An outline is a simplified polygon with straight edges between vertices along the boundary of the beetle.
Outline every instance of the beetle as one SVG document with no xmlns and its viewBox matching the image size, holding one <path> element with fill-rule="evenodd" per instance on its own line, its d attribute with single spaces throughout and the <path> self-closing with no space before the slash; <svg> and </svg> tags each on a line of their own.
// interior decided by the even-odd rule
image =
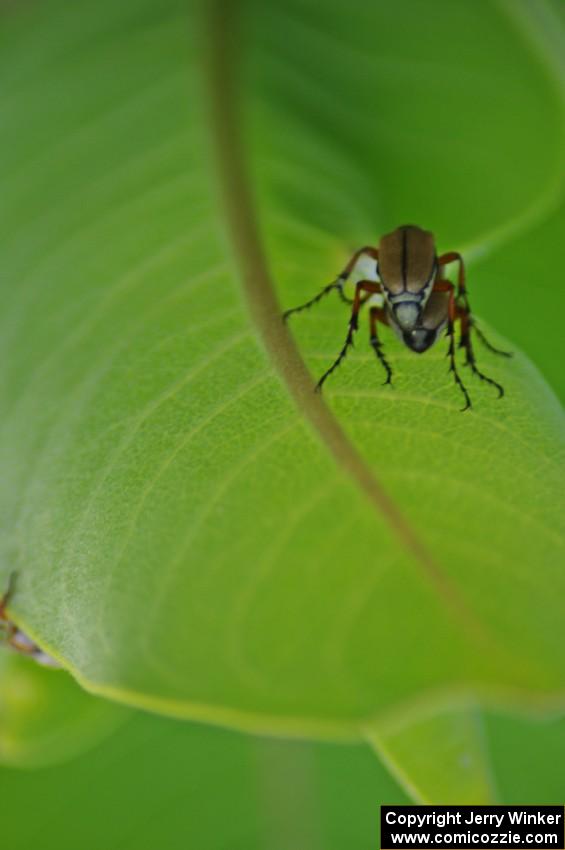
<svg viewBox="0 0 565 850">
<path fill-rule="evenodd" d="M 14 591 L 15 574 L 12 573 L 6 593 L 0 599 L 0 627 L 5 633 L 7 643 L 15 652 L 32 658 L 39 664 L 43 666 L 57 668 L 61 667 L 60 663 L 54 658 L 43 650 L 22 630 L 12 621 L 8 614 L 6 609 L 8 602 Z"/>
<path fill-rule="evenodd" d="M 381 237 L 378 247 L 364 246 L 355 252 L 340 275 L 313 298 L 301 305 L 283 312 L 285 322 L 293 314 L 308 309 L 335 289 L 342 300 L 352 305 L 346 339 L 335 361 L 319 379 L 315 389 L 320 390 L 327 379 L 342 362 L 353 343 L 361 308 L 367 303 L 369 309 L 370 343 L 386 374 L 385 384 L 391 384 L 393 374 L 378 334 L 378 323 L 390 327 L 411 351 L 420 354 L 433 347 L 445 329 L 448 340 L 449 369 L 465 400 L 464 411 L 472 407 L 471 399 L 457 369 L 455 354 L 455 322 L 460 322 L 459 346 L 465 350 L 465 363 L 475 375 L 497 389 L 499 398 L 504 395 L 504 389 L 499 383 L 483 374 L 477 367 L 471 336 L 472 330 L 491 352 L 509 358 L 512 353 L 499 350 L 491 345 L 477 326 L 470 309 L 465 280 L 465 265 L 460 253 L 453 251 L 437 256 L 434 234 L 414 225 L 404 225 Z M 356 283 L 353 300 L 346 298 L 344 285 L 361 259 L 367 269 L 364 277 Z M 453 263 L 458 263 L 457 287 L 444 276 L 445 267 Z"/>
</svg>

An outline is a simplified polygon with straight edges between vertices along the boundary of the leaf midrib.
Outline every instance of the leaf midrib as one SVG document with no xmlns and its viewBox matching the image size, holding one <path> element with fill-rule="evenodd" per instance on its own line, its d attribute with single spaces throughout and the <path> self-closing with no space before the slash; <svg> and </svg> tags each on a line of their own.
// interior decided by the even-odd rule
<svg viewBox="0 0 565 850">
<path fill-rule="evenodd" d="M 257 225 L 242 140 L 240 135 L 239 92 L 237 84 L 238 66 L 235 44 L 242 41 L 233 34 L 237 31 L 239 3 L 224 4 L 221 0 L 214 0 L 207 8 L 208 48 L 203 75 L 208 89 L 210 132 L 218 175 L 219 189 L 223 199 L 227 226 L 240 276 L 244 296 L 250 313 L 273 365 L 300 411 L 308 421 L 338 465 L 364 494 L 379 517 L 383 517 L 402 548 L 410 554 L 442 600 L 458 626 L 463 628 L 474 642 L 494 650 L 497 642 L 476 615 L 371 469 L 366 464 L 319 395 L 313 392 L 311 378 L 299 353 L 281 318 L 282 313 L 276 297 Z"/>
</svg>

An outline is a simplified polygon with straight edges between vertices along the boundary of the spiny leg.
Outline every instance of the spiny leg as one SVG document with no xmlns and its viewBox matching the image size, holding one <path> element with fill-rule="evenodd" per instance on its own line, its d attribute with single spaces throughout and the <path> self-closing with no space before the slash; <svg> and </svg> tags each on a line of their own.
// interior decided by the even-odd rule
<svg viewBox="0 0 565 850">
<path fill-rule="evenodd" d="M 493 353 L 502 356 L 509 358 L 513 356 L 513 352 L 508 352 L 498 349 L 491 344 L 487 339 L 484 334 L 479 328 L 471 315 L 469 318 L 471 327 L 473 328 L 477 336 L 482 343 L 489 350 Z"/>
<path fill-rule="evenodd" d="M 17 574 L 15 570 L 9 575 L 7 591 L 0 597 L 0 620 L 9 620 L 6 612 L 6 608 L 15 591 L 15 587 Z"/>
<path fill-rule="evenodd" d="M 458 269 L 457 298 L 463 300 L 468 310 L 467 293 L 465 279 L 465 270 L 463 258 L 458 252 L 448 252 L 438 258 L 438 266 L 442 267 L 450 264 L 456 262 L 459 264 Z"/>
<path fill-rule="evenodd" d="M 472 326 L 473 328 L 472 320 L 469 314 L 460 309 L 459 312 L 461 323 L 461 338 L 460 345 L 464 348 L 466 355 L 466 365 L 470 366 L 472 372 L 482 380 L 494 386 L 498 391 L 498 397 L 501 398 L 504 394 L 504 389 L 499 383 L 483 374 L 477 367 L 470 332 Z"/>
<path fill-rule="evenodd" d="M 482 380 L 492 385 L 498 390 L 499 398 L 504 395 L 504 389 L 500 384 L 482 373 L 477 366 L 471 339 L 471 329 L 472 327 L 486 347 L 494 353 L 508 357 L 513 356 L 508 352 L 503 352 L 493 347 L 479 329 L 473 319 L 465 286 L 465 276 L 463 260 L 456 252 L 444 256 L 439 262 L 449 262 L 459 260 L 458 293 L 458 303 L 455 308 L 457 317 L 461 319 L 461 337 L 459 345 L 465 350 L 466 358 L 466 364 L 471 368 L 472 372 Z"/>
<path fill-rule="evenodd" d="M 496 348 L 488 341 L 483 333 L 477 326 L 473 318 L 468 298 L 465 280 L 465 270 L 463 258 L 458 252 L 449 252 L 438 258 L 438 266 L 444 266 L 454 262 L 458 262 L 458 285 L 457 297 L 459 309 L 467 313 L 470 325 L 473 327 L 478 337 L 481 341 L 491 352 L 501 356 L 512 357 L 512 353 L 500 350 Z M 460 346 L 464 347 L 463 341 Z"/>
<path fill-rule="evenodd" d="M 458 263 L 457 286 L 457 295 L 455 299 L 455 306 L 456 310 L 460 309 L 465 310 L 470 317 L 471 312 L 466 285 L 466 277 L 464 261 L 460 253 L 452 251 L 444 254 L 438 258 L 438 266 L 441 267 L 457 262 Z"/>
<path fill-rule="evenodd" d="M 387 324 L 385 312 L 383 309 L 376 307 L 370 307 L 370 343 L 377 357 L 385 370 L 387 377 L 383 385 L 392 384 L 392 370 L 382 350 L 382 344 L 378 337 L 377 328 L 378 321 L 384 324 Z"/>
<path fill-rule="evenodd" d="M 353 344 L 354 335 L 358 328 L 358 314 L 363 302 L 361 296 L 362 292 L 366 292 L 370 294 L 381 292 L 380 285 L 376 283 L 367 281 L 359 281 L 356 286 L 351 315 L 349 322 L 347 335 L 343 346 L 335 361 L 321 377 L 317 383 L 316 390 L 321 391 L 323 385 L 331 373 L 336 370 L 347 354 L 348 350 Z"/>
<path fill-rule="evenodd" d="M 342 292 L 342 283 L 339 277 L 337 280 L 323 288 L 318 294 L 308 301 L 301 305 L 287 310 L 283 314 L 283 320 L 286 322 L 291 315 L 306 310 L 310 308 L 321 300 L 333 290 L 337 290 L 341 294 L 343 298 L 345 297 Z"/>
<path fill-rule="evenodd" d="M 334 281 L 325 287 L 314 297 L 303 304 L 285 311 L 283 314 L 283 320 L 287 321 L 291 314 L 297 313 L 310 308 L 321 300 L 333 290 L 337 290 L 342 301 L 349 304 L 353 304 L 353 301 L 347 297 L 343 291 L 343 288 L 350 274 L 360 257 L 365 254 L 378 261 L 378 251 L 374 248 L 370 246 L 365 246 L 355 252 L 342 272 Z"/>
<path fill-rule="evenodd" d="M 16 627 L 11 621 L 7 615 L 6 608 L 14 592 L 15 588 L 16 572 L 11 572 L 8 582 L 8 588 L 2 597 L 0 597 L 0 635 L 2 634 L 10 645 L 17 631 Z"/>
<path fill-rule="evenodd" d="M 464 396 L 465 400 L 465 404 L 461 411 L 463 412 L 472 407 L 471 399 L 461 379 L 457 370 L 455 358 L 454 329 L 454 322 L 450 319 L 448 319 L 447 334 L 449 338 L 449 343 L 448 354 L 450 361 L 449 371 L 453 373 L 454 379 Z"/>
<path fill-rule="evenodd" d="M 454 325 L 457 314 L 457 308 L 455 303 L 454 286 L 450 281 L 444 280 L 439 280 L 434 285 L 434 291 L 449 292 L 448 310 L 447 335 L 449 339 L 449 344 L 447 354 L 450 362 L 449 371 L 453 374 L 455 382 L 459 387 L 465 398 L 465 406 L 460 410 L 463 412 L 472 407 L 471 399 L 461 379 L 457 370 L 455 355 L 455 348 Z"/>
</svg>

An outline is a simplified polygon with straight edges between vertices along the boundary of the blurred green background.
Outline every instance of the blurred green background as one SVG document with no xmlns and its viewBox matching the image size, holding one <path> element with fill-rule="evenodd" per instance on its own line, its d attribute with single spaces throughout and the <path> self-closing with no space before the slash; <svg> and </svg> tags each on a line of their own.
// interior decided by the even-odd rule
<svg viewBox="0 0 565 850">
<path fill-rule="evenodd" d="M 0 788 L 3 840 L 15 850 L 35 847 L 94 850 L 148 850 L 156 846 L 178 850 L 188 847 L 216 850 L 267 848 L 271 850 L 340 850 L 344 848 L 378 848 L 378 805 L 412 802 L 367 747 L 268 739 L 132 712 L 106 740 L 71 761 L 34 770 L 0 768 Z M 490 713 L 484 717 L 484 730 L 501 799 L 510 802 L 562 803 L 563 797 L 563 764 L 565 760 L 565 722 L 557 721 L 534 722 Z M 56 681 L 67 674 L 51 674 Z"/>
<path fill-rule="evenodd" d="M 408 219 L 441 233 L 440 250 L 459 248 L 471 259 L 474 309 L 530 357 L 562 399 L 565 394 L 561 317 L 565 299 L 560 270 L 565 259 L 563 200 L 563 4 L 555 0 L 455 0 L 334 3 L 294 0 L 266 3 L 245 0 L 239 7 L 249 157 L 262 225 L 273 265 L 283 271 L 285 304 L 301 299 L 304 271 L 316 276 L 315 252 L 337 265 L 347 250 Z M 215 848 L 377 848 L 379 804 L 410 801 L 406 791 L 366 745 L 271 740 L 121 709 L 81 692 L 65 673 L 35 670 L 27 661 L 1 660 L 0 677 L 0 836 L 11 848 Z M 185 136 L 174 136 L 184 115 L 179 92 L 196 99 L 202 83 L 197 67 L 208 50 L 200 18 L 209 12 L 209 4 L 128 2 L 118 9 L 108 3 L 21 0 L 0 6 L 0 60 L 6 108 L 0 112 L 1 141 L 10 263 L 0 267 L 7 304 L 16 280 L 25 280 L 30 251 L 40 254 L 66 238 L 70 209 L 58 204 L 67 185 L 82 186 L 93 208 L 107 166 L 160 143 L 153 167 L 133 158 L 115 207 L 135 196 L 139 176 L 156 195 L 178 176 L 168 162 L 181 163 Z M 565 722 L 476 709 L 499 798 L 506 802 L 561 803 L 565 786 Z M 102 275 L 111 226 L 85 252 L 92 280 Z M 150 236 L 159 244 L 159 232 L 185 208 L 174 199 Z M 41 154 L 64 138 L 67 154 L 52 168 Z M 88 296 L 67 316 L 61 302 L 60 327 L 92 309 Z M 13 322 L 1 338 L 6 362 L 21 326 Z M 123 234 L 124 265 L 136 252 L 136 233 Z M 17 539 L 3 544 L 5 573 Z M 297 247 L 292 258 L 284 255 L 289 232 Z M 8 388 L 19 380 L 16 369 L 3 375 Z M 73 225 L 80 234 L 82 211 L 77 203 Z M 200 142 L 207 135 L 205 124 L 191 129 Z M 43 220 L 40 214 L 53 203 L 54 215 Z M 324 325 L 328 339 L 341 326 Z M 41 316 L 42 301 L 27 306 Z M 195 186 L 210 167 L 204 160 Z M 59 332 L 51 319 L 45 334 Z"/>
</svg>

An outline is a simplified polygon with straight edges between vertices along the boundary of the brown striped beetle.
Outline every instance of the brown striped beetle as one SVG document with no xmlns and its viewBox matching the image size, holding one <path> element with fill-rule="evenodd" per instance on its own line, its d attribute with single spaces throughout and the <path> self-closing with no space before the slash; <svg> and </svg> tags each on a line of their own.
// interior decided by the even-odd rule
<svg viewBox="0 0 565 850">
<path fill-rule="evenodd" d="M 433 234 L 413 225 L 404 225 L 381 237 L 378 248 L 366 246 L 356 251 L 339 277 L 309 301 L 284 313 L 283 318 L 311 307 L 335 289 L 343 300 L 353 305 L 345 342 L 337 358 L 317 382 L 316 389 L 320 390 L 328 377 L 340 364 L 353 344 L 354 335 L 358 328 L 359 311 L 365 304 L 369 304 L 370 342 L 386 373 L 385 385 L 392 383 L 392 370 L 385 356 L 377 332 L 378 323 L 389 326 L 409 349 L 417 353 L 424 353 L 436 342 L 444 328 L 449 339 L 447 355 L 450 363 L 449 369 L 465 398 L 464 411 L 472 406 L 470 397 L 458 373 L 455 356 L 455 322 L 460 321 L 460 346 L 465 350 L 466 363 L 477 377 L 497 388 L 499 397 L 504 395 L 504 387 L 478 370 L 471 339 L 472 329 L 490 352 L 510 358 L 511 353 L 498 350 L 487 341 L 472 317 L 465 284 L 464 260 L 458 252 L 449 252 L 437 257 Z M 345 297 L 344 286 L 353 271 L 362 261 L 365 267 L 363 278 L 356 283 L 353 301 Z M 458 263 L 457 292 L 455 285 L 442 276 L 443 269 L 451 263 Z"/>
<path fill-rule="evenodd" d="M 6 607 L 10 598 L 14 591 L 15 579 L 15 575 L 13 572 L 10 577 L 8 589 L 2 598 L 0 596 L 0 633 L 4 631 L 6 641 L 9 647 L 17 653 L 33 658 L 37 663 L 43 666 L 58 668 L 61 666 L 57 660 L 43 650 L 23 631 L 12 621 L 7 612 Z"/>
</svg>

